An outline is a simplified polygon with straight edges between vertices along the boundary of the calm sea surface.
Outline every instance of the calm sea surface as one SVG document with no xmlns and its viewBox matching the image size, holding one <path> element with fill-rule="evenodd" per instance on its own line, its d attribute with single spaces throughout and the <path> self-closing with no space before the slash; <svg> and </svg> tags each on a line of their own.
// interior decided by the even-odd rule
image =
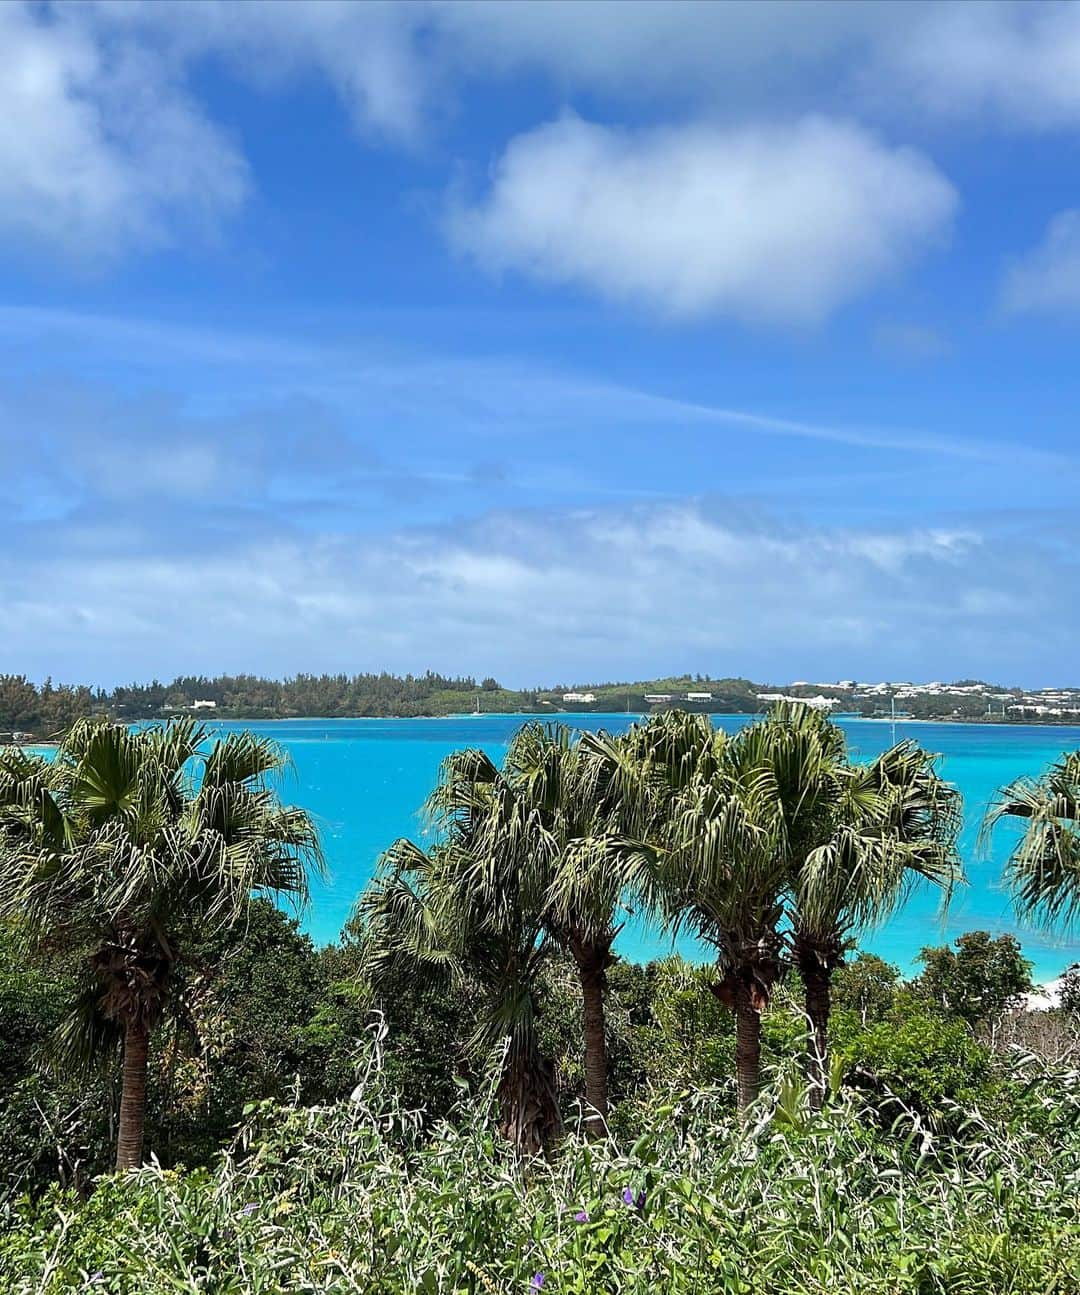
<svg viewBox="0 0 1080 1295">
<path fill-rule="evenodd" d="M 318 942 L 334 941 L 382 852 L 396 837 L 423 831 L 418 812 L 448 751 L 475 744 L 499 760 L 523 716 L 492 715 L 444 719 L 344 720 L 312 719 L 213 725 L 220 730 L 247 727 L 273 737 L 285 747 L 295 766 L 285 789 L 287 798 L 315 813 L 321 827 L 330 875 L 325 883 L 317 883 L 303 925 Z M 935 893 L 919 893 L 883 928 L 863 934 L 861 945 L 909 970 L 920 948 L 977 928 L 1017 934 L 1035 965 L 1036 980 L 1052 979 L 1080 955 L 1080 939 L 1056 939 L 1018 924 L 1000 887 L 1001 862 L 1008 853 L 1009 829 L 999 829 L 990 858 L 980 855 L 975 845 L 979 822 L 994 789 L 1020 775 L 1037 773 L 1064 750 L 1080 748 L 1080 727 L 954 725 L 897 721 L 896 738 L 911 737 L 942 757 L 941 772 L 963 792 L 966 821 L 961 845 L 969 884 L 957 894 L 943 919 Z M 890 745 L 894 734 L 888 722 L 841 720 L 854 756 L 869 759 Z M 671 944 L 631 921 L 620 937 L 618 949 L 625 957 L 643 960 L 669 951 Z M 578 727 L 622 732 L 633 717 L 618 714 L 560 717 Z M 714 721 L 731 732 L 747 721 L 746 717 L 722 716 Z M 690 956 L 700 952 L 688 941 L 679 947 Z"/>
</svg>

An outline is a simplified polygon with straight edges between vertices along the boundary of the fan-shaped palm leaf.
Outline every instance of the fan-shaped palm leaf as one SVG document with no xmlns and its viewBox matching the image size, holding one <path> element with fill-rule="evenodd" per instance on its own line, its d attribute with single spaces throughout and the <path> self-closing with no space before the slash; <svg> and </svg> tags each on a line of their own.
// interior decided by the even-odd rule
<svg viewBox="0 0 1080 1295">
<path fill-rule="evenodd" d="M 983 826 L 984 840 L 988 840 L 993 828 L 1005 818 L 1016 818 L 1024 824 L 1021 838 L 1011 853 L 1004 873 L 1020 913 L 1049 927 L 1072 928 L 1080 917 L 1080 751 L 1067 753 L 1038 779 L 1022 778 L 1003 788 L 988 811 Z"/>
</svg>

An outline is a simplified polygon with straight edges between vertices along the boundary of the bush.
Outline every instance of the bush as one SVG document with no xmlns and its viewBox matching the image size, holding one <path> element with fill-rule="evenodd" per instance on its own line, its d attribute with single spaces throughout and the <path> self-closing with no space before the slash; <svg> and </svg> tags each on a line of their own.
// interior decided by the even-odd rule
<svg viewBox="0 0 1080 1295">
<path fill-rule="evenodd" d="M 835 1031 L 841 1036 L 840 1055 L 847 1068 L 850 1081 L 877 1094 L 894 1115 L 898 1107 L 888 1100 L 915 1112 L 936 1128 L 956 1127 L 958 1106 L 974 1105 L 992 1096 L 990 1052 L 974 1039 L 968 1024 L 927 1011 L 918 996 L 909 991 L 900 991 L 891 1017 L 865 1030 L 855 1026 L 851 1014 L 837 1018 Z"/>
</svg>

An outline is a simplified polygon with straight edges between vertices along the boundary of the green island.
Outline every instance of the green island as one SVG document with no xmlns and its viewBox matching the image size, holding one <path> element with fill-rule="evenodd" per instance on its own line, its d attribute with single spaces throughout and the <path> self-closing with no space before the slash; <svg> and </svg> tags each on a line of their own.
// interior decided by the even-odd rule
<svg viewBox="0 0 1080 1295">
<path fill-rule="evenodd" d="M 427 717 L 479 712 L 535 714 L 631 712 L 640 715 L 676 707 L 695 713 L 762 714 L 778 699 L 802 700 L 833 714 L 992 723 L 1080 723 L 1080 687 L 1048 687 L 1036 691 L 973 680 L 939 683 L 837 681 L 832 683 L 756 684 L 744 678 L 719 678 L 698 674 L 629 682 L 505 688 L 495 678 L 450 677 L 435 673 L 398 676 L 384 672 L 349 675 L 298 675 L 280 681 L 253 676 L 181 676 L 168 683 L 133 684 L 109 688 L 36 682 L 21 674 L 0 674 L 0 740 L 50 739 L 64 732 L 78 719 L 99 716 L 130 723 L 193 713 L 229 719 L 276 719 L 298 717 Z"/>
<path fill-rule="evenodd" d="M 266 737 L 239 730 L 216 736 L 190 715 L 143 728 L 78 718 L 49 760 L 12 744 L 0 749 L 0 1289 L 13 1295 L 331 1292 L 742 1295 L 1073 1295 L 1080 1279 L 1080 967 L 1039 998 L 1018 941 L 979 930 L 923 952 L 914 978 L 854 947 L 853 931 L 887 917 L 915 883 L 950 892 L 959 881 L 959 797 L 918 744 L 903 740 L 866 765 L 851 760 L 842 731 L 819 707 L 783 700 L 733 737 L 688 711 L 661 711 L 616 737 L 535 722 L 521 728 L 500 767 L 478 749 L 454 752 L 430 795 L 431 837 L 390 842 L 339 943 L 317 949 L 289 913 L 322 865 L 318 826 L 274 791 L 283 753 Z M 1011 834 L 1004 878 L 1021 913 L 1049 930 L 1066 928 L 1080 911 L 1080 751 L 996 794 L 983 830 Z M 664 929 L 694 932 L 715 950 L 715 962 L 624 963 L 611 947 L 629 911 Z"/>
</svg>

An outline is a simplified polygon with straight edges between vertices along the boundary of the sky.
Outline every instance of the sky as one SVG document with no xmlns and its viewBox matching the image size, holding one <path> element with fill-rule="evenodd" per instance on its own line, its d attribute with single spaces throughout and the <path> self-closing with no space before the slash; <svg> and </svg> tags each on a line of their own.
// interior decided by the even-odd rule
<svg viewBox="0 0 1080 1295">
<path fill-rule="evenodd" d="M 1049 3 L 532 3 L 184 3 L 0 4 L 0 670 L 105 684 L 201 672 L 441 671 L 493 675 L 511 687 L 699 673 L 770 680 L 982 678 L 1027 686 L 1080 683 L 1072 652 L 1080 625 L 1077 417 L 1080 383 L 1080 5 Z"/>
</svg>

